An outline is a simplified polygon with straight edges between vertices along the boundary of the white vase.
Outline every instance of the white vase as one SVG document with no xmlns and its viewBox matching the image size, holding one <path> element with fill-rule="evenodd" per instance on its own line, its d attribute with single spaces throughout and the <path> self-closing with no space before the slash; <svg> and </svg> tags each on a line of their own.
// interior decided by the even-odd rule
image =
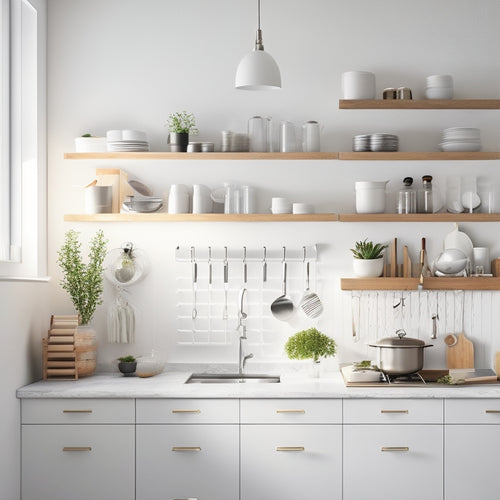
<svg viewBox="0 0 500 500">
<path fill-rule="evenodd" d="M 384 259 L 385 258 L 381 257 L 377 259 L 365 259 L 353 258 L 353 269 L 355 276 L 361 278 L 378 277 L 382 275 L 384 263 Z"/>
<path fill-rule="evenodd" d="M 79 378 L 93 375 L 96 369 L 97 363 L 97 342 L 96 333 L 92 326 L 88 325 L 79 325 L 75 333 L 76 366 L 77 366 Z"/>
</svg>

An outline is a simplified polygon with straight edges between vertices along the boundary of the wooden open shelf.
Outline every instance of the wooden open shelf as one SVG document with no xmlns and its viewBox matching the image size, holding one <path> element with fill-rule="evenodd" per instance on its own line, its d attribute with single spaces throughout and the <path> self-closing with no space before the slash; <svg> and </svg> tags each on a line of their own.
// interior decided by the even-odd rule
<svg viewBox="0 0 500 500">
<path fill-rule="evenodd" d="M 404 214 L 383 213 L 379 214 L 339 214 L 338 219 L 341 222 L 500 222 L 500 213 L 486 214 L 488 213 L 465 213 L 455 214 L 451 213 L 417 214 Z"/>
<path fill-rule="evenodd" d="M 183 153 L 161 152 L 103 152 L 101 153 L 64 153 L 64 159 L 83 160 L 102 160 L 106 159 L 129 160 L 334 160 L 338 159 L 338 153 L 334 152 L 301 152 L 285 153 L 277 152 L 273 153 L 263 152 L 233 152 Z"/>
<path fill-rule="evenodd" d="M 443 277 L 429 277 L 424 279 L 423 286 L 425 290 L 500 290 L 500 277 L 467 277 L 469 278 L 453 277 L 449 278 Z M 341 278 L 341 290 L 417 290 L 419 282 L 419 278 Z"/>
<path fill-rule="evenodd" d="M 313 214 L 208 214 L 179 214 L 157 213 L 133 213 L 129 214 L 121 213 L 108 213 L 104 214 L 66 214 L 63 221 L 70 222 L 336 222 L 338 219 L 338 215 L 333 213 Z"/>
<path fill-rule="evenodd" d="M 387 100 L 379 99 L 377 100 L 339 100 L 339 109 L 436 109 L 440 110 L 447 109 L 500 109 L 500 99 L 456 99 L 442 100 L 434 99 L 412 100 Z"/>
<path fill-rule="evenodd" d="M 464 160 L 496 160 L 500 159 L 500 152 L 413 152 L 406 152 L 397 151 L 393 152 L 338 152 L 338 160 L 379 161 L 444 161 L 455 160 L 459 161 Z"/>
</svg>

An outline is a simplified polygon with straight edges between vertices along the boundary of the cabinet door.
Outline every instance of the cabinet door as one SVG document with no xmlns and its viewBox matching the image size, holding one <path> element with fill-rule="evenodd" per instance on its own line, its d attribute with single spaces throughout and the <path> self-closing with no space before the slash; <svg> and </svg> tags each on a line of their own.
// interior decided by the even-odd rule
<svg viewBox="0 0 500 500">
<path fill-rule="evenodd" d="M 238 444 L 238 425 L 137 425 L 136 434 L 137 457 L 136 455 L 137 500 L 163 500 L 186 499 L 211 500 L 236 500 L 239 495 L 238 470 L 239 451 Z"/>
<path fill-rule="evenodd" d="M 498 498 L 498 451 L 500 447 L 500 425 L 446 425 L 445 430 L 445 500 L 452 500 L 491 499 Z"/>
<path fill-rule="evenodd" d="M 359 500 L 365 498 L 372 500 L 402 499 L 407 500 L 443 500 L 443 433 L 441 425 L 344 425 L 344 500 Z"/>
<path fill-rule="evenodd" d="M 324 498 L 330 500 L 340 500 L 342 493 L 341 481 L 342 477 L 342 438 L 340 425 L 241 425 L 241 500 L 302 500 L 316 498 Z"/>
<path fill-rule="evenodd" d="M 22 425 L 22 500 L 108 500 L 115 498 L 122 500 L 134 500 L 134 425 Z"/>
</svg>

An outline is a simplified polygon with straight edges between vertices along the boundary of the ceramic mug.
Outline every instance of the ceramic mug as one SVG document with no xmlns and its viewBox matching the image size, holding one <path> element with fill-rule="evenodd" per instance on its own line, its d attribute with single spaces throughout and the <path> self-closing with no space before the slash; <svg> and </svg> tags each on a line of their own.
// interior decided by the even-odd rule
<svg viewBox="0 0 500 500">
<path fill-rule="evenodd" d="M 342 90 L 344 99 L 374 99 L 376 91 L 375 76 L 373 73 L 365 71 L 350 71 L 342 73 Z"/>
<path fill-rule="evenodd" d="M 181 184 L 175 184 L 170 187 L 168 202 L 168 213 L 173 214 L 185 213 L 189 213 L 189 195 L 188 186 Z"/>
<path fill-rule="evenodd" d="M 205 185 L 197 184 L 193 184 L 192 207 L 192 213 L 195 214 L 208 213 L 212 213 L 213 207 L 213 203 L 211 197 L 211 190 Z"/>
</svg>

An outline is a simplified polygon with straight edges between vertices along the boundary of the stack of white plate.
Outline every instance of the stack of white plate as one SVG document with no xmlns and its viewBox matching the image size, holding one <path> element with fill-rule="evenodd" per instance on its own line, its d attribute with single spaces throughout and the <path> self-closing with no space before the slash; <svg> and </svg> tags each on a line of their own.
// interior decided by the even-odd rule
<svg viewBox="0 0 500 500">
<path fill-rule="evenodd" d="M 453 79 L 451 75 L 431 75 L 426 78 L 426 95 L 427 99 L 453 99 Z"/>
<path fill-rule="evenodd" d="M 480 130 L 476 128 L 456 127 L 443 130 L 443 137 L 442 141 L 439 145 L 442 151 L 449 152 L 456 152 L 477 151 L 481 151 Z"/>
<path fill-rule="evenodd" d="M 133 130 L 109 130 L 106 135 L 107 141 L 107 150 L 110 152 L 121 152 L 144 151 L 149 151 L 149 145 L 146 134 L 145 132 Z"/>
<path fill-rule="evenodd" d="M 375 152 L 386 151 L 398 151 L 399 143 L 397 135 L 388 134 L 382 133 L 375 133 L 370 136 L 370 150 Z"/>
</svg>

